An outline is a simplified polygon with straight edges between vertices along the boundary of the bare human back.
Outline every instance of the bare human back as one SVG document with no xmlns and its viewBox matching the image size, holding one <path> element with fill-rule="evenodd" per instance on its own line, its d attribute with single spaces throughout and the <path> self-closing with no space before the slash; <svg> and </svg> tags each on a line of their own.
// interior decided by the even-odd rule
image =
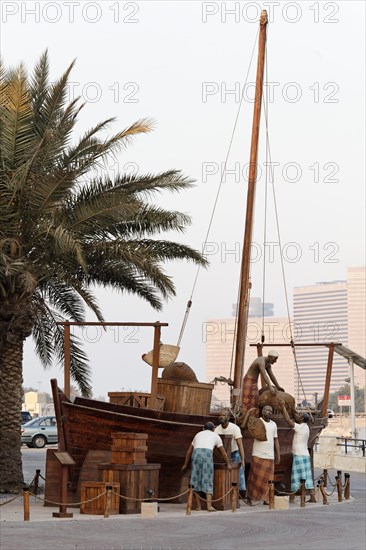
<svg viewBox="0 0 366 550">
<path fill-rule="evenodd" d="M 276 362 L 278 357 L 278 353 L 274 350 L 271 350 L 266 357 L 257 357 L 252 363 L 247 371 L 246 376 L 258 381 L 259 375 L 261 375 L 265 383 L 268 387 L 272 393 L 276 393 L 277 390 L 284 391 L 284 390 L 279 384 L 276 378 L 273 373 L 272 369 L 272 365 Z"/>
</svg>

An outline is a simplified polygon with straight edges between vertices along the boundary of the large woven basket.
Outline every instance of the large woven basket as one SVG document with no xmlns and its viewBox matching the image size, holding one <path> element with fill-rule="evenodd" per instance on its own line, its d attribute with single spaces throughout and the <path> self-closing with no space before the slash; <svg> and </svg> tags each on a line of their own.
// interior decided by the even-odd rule
<svg viewBox="0 0 366 550">
<path fill-rule="evenodd" d="M 159 360 L 158 364 L 159 368 L 163 368 L 169 365 L 176 360 L 180 350 L 180 347 L 174 345 L 160 344 L 159 355 Z M 153 365 L 153 350 L 152 350 L 142 356 L 142 359 L 151 366 Z"/>
</svg>

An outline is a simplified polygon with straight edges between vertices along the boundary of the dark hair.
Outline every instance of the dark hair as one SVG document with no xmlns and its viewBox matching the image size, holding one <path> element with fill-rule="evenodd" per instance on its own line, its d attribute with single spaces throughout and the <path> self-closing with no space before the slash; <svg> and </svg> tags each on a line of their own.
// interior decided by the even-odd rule
<svg viewBox="0 0 366 550">
<path fill-rule="evenodd" d="M 310 417 L 308 413 L 304 412 L 302 416 L 303 417 L 303 421 L 306 423 L 308 423 L 310 419 Z"/>
<path fill-rule="evenodd" d="M 215 425 L 211 422 L 207 422 L 206 424 L 205 422 L 204 428 L 205 430 L 209 430 L 213 431 L 215 429 Z"/>
</svg>

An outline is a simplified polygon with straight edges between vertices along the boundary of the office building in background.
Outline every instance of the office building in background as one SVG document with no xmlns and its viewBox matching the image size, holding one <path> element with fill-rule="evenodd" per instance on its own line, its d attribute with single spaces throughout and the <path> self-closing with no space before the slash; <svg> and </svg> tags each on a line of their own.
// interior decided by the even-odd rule
<svg viewBox="0 0 366 550">
<path fill-rule="evenodd" d="M 363 357 L 366 357 L 366 267 L 352 267 L 347 270 L 347 281 L 323 282 L 294 289 L 292 332 L 296 343 L 339 342 Z M 280 356 L 274 371 L 279 383 L 300 402 L 305 399 L 313 403 L 323 396 L 327 364 L 328 348 L 317 346 L 306 347 L 296 346 L 296 364 L 290 347 L 278 348 Z M 233 377 L 233 342 L 235 327 L 235 318 L 209 320 L 206 324 L 206 380 L 211 381 L 218 376 Z M 263 304 L 259 298 L 253 298 L 250 305 L 249 321 L 244 373 L 256 356 L 256 348 L 249 345 L 259 343 L 261 337 Z M 265 304 L 264 310 L 268 314 L 264 318 L 265 343 L 289 343 L 291 336 L 290 326 L 288 319 L 273 317 L 273 304 Z M 334 357 L 330 392 L 336 391 L 345 384 L 349 376 L 349 366 L 347 360 L 335 353 Z M 214 395 L 218 402 L 229 403 L 229 391 L 226 384 L 215 386 Z M 355 365 L 355 383 L 364 388 L 366 384 L 365 370 Z"/>
</svg>

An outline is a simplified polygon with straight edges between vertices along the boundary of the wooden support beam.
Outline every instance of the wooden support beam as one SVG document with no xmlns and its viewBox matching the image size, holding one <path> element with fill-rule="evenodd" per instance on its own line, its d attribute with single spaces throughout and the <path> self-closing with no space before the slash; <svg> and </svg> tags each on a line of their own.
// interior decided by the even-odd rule
<svg viewBox="0 0 366 550">
<path fill-rule="evenodd" d="M 66 396 L 70 399 L 71 390 L 70 375 L 70 366 L 71 356 L 70 349 L 71 345 L 70 340 L 70 323 L 66 322 L 64 324 L 64 392 Z"/>
<path fill-rule="evenodd" d="M 322 405 L 322 417 L 327 417 L 328 400 L 330 387 L 332 369 L 334 352 L 334 342 L 329 345 L 328 359 L 326 375 L 325 387 L 324 390 L 324 397 Z"/>
<path fill-rule="evenodd" d="M 154 334 L 153 357 L 152 373 L 151 384 L 151 390 L 150 409 L 157 409 L 157 396 L 158 376 L 159 360 L 160 350 L 161 330 L 161 326 L 159 322 L 154 325 Z"/>
</svg>

